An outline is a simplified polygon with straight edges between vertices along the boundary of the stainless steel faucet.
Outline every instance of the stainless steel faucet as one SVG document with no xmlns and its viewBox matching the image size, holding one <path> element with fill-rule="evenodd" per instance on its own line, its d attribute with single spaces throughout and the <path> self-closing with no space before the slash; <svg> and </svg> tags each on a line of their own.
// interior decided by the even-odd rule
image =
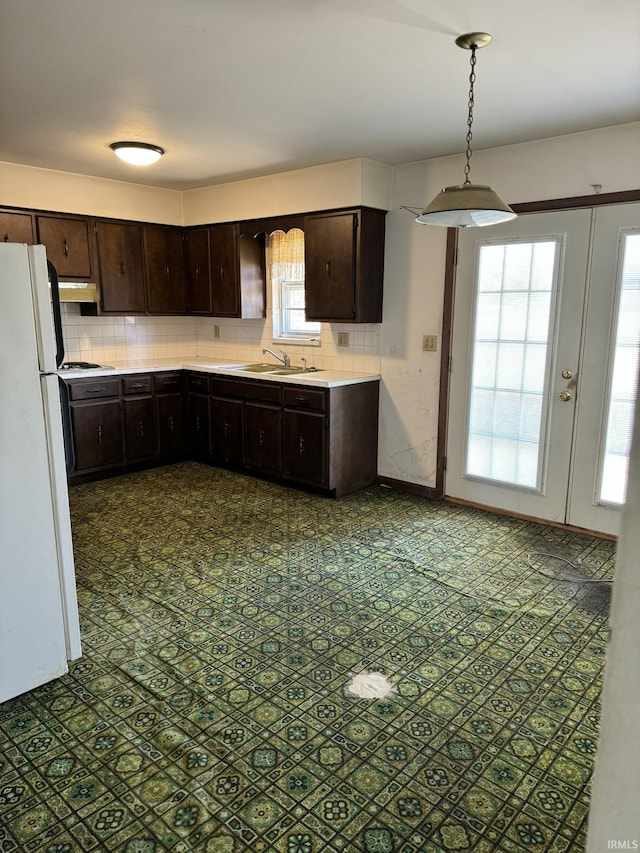
<svg viewBox="0 0 640 853">
<path fill-rule="evenodd" d="M 269 353 L 271 355 L 277 360 L 283 363 L 284 367 L 289 368 L 290 366 L 290 358 L 283 349 L 279 348 L 280 355 L 276 354 L 276 353 L 269 349 L 263 349 L 262 353 L 265 354 Z"/>
</svg>

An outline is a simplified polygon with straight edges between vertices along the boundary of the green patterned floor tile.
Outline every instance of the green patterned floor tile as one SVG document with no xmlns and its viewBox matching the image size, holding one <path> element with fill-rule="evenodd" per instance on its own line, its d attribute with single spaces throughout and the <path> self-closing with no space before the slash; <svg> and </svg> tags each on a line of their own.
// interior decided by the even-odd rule
<svg viewBox="0 0 640 853">
<path fill-rule="evenodd" d="M 601 682 L 607 636 L 607 596 L 540 574 L 531 552 L 553 553 L 577 563 L 593 578 L 609 578 L 615 565 L 613 544 L 559 529 L 371 487 L 337 502 L 191 462 L 71 488 L 71 504 L 84 654 L 65 677 L 4 704 L 0 710 L 0 847 L 2 851 L 176 853 L 436 853 L 471 850 L 475 853 L 578 852 L 584 850 L 589 785 L 597 739 Z M 383 672 L 394 688 L 385 699 L 362 700 L 347 691 L 351 676 L 365 669 Z"/>
</svg>

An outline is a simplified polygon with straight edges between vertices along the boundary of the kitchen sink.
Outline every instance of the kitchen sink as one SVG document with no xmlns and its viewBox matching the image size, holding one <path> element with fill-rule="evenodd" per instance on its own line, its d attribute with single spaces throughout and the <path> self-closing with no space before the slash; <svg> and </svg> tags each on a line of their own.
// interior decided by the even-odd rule
<svg viewBox="0 0 640 853">
<path fill-rule="evenodd" d="M 273 375 L 293 375 L 305 373 L 311 373 L 322 372 L 313 368 L 305 371 L 303 367 L 279 367 L 278 365 L 266 363 L 219 365 L 216 367 L 220 369 L 240 371 L 252 373 L 263 373 Z"/>
</svg>

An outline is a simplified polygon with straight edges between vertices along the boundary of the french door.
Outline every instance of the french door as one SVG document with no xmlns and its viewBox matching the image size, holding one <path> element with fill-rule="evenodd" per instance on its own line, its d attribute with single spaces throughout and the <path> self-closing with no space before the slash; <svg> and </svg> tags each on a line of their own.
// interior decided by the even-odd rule
<svg viewBox="0 0 640 853">
<path fill-rule="evenodd" d="M 640 332 L 640 203 L 525 215 L 502 226 L 460 231 L 453 325 L 446 486 L 446 494 L 489 506 L 615 535 L 625 498 L 628 457 L 637 385 Z"/>
</svg>

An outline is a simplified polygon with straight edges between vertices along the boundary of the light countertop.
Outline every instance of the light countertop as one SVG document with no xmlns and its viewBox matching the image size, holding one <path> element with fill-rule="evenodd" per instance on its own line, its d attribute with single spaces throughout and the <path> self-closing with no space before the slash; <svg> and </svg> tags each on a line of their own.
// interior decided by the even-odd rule
<svg viewBox="0 0 640 853">
<path fill-rule="evenodd" d="M 64 379 L 94 378 L 106 376 L 178 370 L 191 370 L 223 376 L 272 382 L 327 388 L 375 381 L 380 379 L 380 374 L 361 374 L 331 369 L 320 369 L 316 372 L 311 371 L 304 373 L 286 375 L 255 373 L 232 368 L 247 361 L 224 359 L 209 359 L 201 357 L 185 357 L 172 359 L 162 358 L 113 362 L 113 366 L 91 369 L 59 370 L 59 375 Z M 274 370 L 280 366 L 274 363 Z"/>
</svg>

